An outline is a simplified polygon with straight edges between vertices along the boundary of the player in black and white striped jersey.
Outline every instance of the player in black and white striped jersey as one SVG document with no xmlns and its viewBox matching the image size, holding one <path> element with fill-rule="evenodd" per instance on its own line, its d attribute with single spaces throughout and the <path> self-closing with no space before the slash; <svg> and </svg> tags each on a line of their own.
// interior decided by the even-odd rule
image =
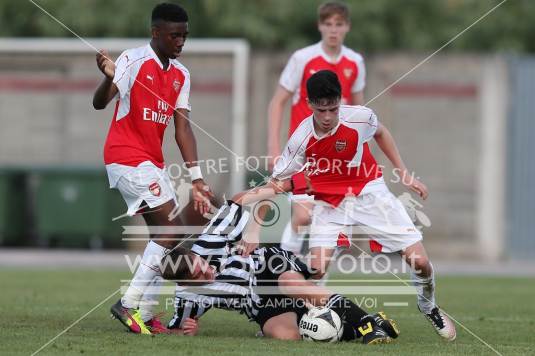
<svg viewBox="0 0 535 356">
<path fill-rule="evenodd" d="M 202 286 L 188 286 L 181 290 L 176 305 L 176 314 L 168 327 L 173 328 L 179 327 L 187 318 L 199 317 L 211 306 L 234 309 L 246 314 L 250 320 L 257 322 L 266 336 L 281 339 L 299 339 L 298 322 L 300 318 L 307 310 L 305 303 L 316 305 L 326 305 L 339 314 L 345 323 L 343 340 L 353 340 L 362 335 L 364 343 L 388 342 L 398 335 L 395 324 L 379 315 L 370 316 L 348 299 L 333 293 L 306 280 L 313 272 L 291 252 L 275 248 L 261 248 L 254 250 L 250 256 L 245 257 L 232 253 L 230 246 L 238 240 L 245 225 L 240 205 L 231 202 L 221 208 L 191 250 L 204 253 L 186 255 L 181 251 L 175 250 L 168 257 L 172 263 L 163 263 L 163 278 L 179 280 L 183 286 L 203 282 Z M 214 261 L 220 261 L 220 272 L 216 275 L 214 265 Z M 209 263 L 211 247 L 216 257 Z M 217 238 L 225 236 L 228 238 L 223 247 L 223 241 Z M 174 265 L 175 269 L 167 268 Z"/>
<path fill-rule="evenodd" d="M 229 256 L 234 243 L 241 240 L 243 231 L 249 219 L 249 212 L 245 210 L 239 205 L 228 200 L 216 213 L 191 248 L 192 252 L 200 256 L 218 271 L 222 261 L 225 261 Z M 196 295 L 186 292 L 186 288 L 177 284 L 175 295 L 175 313 L 168 325 L 169 329 L 183 328 L 182 327 L 188 318 L 200 318 L 205 312 L 211 308 L 211 302 L 202 303 L 193 301 L 201 299 Z M 227 274 L 231 272 L 233 270 L 228 270 Z"/>
</svg>

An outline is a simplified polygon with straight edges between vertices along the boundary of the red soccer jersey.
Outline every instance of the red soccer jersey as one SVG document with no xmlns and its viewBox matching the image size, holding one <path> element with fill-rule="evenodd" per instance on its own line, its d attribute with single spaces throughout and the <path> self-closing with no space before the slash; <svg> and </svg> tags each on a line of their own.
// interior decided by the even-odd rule
<svg viewBox="0 0 535 356">
<path fill-rule="evenodd" d="M 365 85 L 365 79 L 366 73 L 363 59 L 360 54 L 342 45 L 340 56 L 332 63 L 327 55 L 324 51 L 320 43 L 306 47 L 295 52 L 291 57 L 280 77 L 279 84 L 286 89 L 294 94 L 292 104 L 291 115 L 288 136 L 289 138 L 303 120 L 312 114 L 311 110 L 308 107 L 306 100 L 307 96 L 306 85 L 307 80 L 315 73 L 321 70 L 331 70 L 337 74 L 342 88 L 342 104 L 352 104 L 352 94 L 363 90 Z"/>
<path fill-rule="evenodd" d="M 300 171 L 306 170 L 309 175 L 312 188 L 315 199 L 322 200 L 336 206 L 349 194 L 358 195 L 368 183 L 382 176 L 382 173 L 371 153 L 368 161 L 363 160 L 364 146 L 374 136 L 378 123 L 377 118 L 371 109 L 361 106 L 341 106 L 339 116 L 339 125 L 328 134 L 320 138 L 315 133 L 312 115 L 303 121 L 290 138 L 281 157 L 277 162 L 272 176 L 277 179 L 286 179 Z"/>
<path fill-rule="evenodd" d="M 175 109 L 182 108 L 190 110 L 189 102 L 190 80 L 188 70 L 175 59 L 171 59 L 168 68 L 164 70 L 162 64 L 149 44 L 143 47 L 127 50 L 117 59 L 114 82 L 119 91 L 114 115 L 104 147 L 104 158 L 105 164 L 115 163 L 134 167 L 145 161 L 149 161 L 161 169 L 165 166 L 162 151 L 162 144 L 165 130 L 172 120 Z"/>
<path fill-rule="evenodd" d="M 315 73 L 321 70 L 330 70 L 336 73 L 339 79 L 342 90 L 342 104 L 347 104 L 352 105 L 352 94 L 363 90 L 365 86 L 365 82 L 366 72 L 363 57 L 358 53 L 342 45 L 340 54 L 334 63 L 330 61 L 329 57 L 323 49 L 320 42 L 311 46 L 306 47 L 295 52 L 291 57 L 288 63 L 282 73 L 279 82 L 280 85 L 289 91 L 294 93 L 293 97 L 288 135 L 289 138 L 303 121 L 313 113 L 308 106 L 306 99 L 307 98 L 306 83 L 309 78 Z M 304 178 L 300 173 L 293 178 L 295 194 L 303 194 L 305 190 Z M 376 163 L 367 144 L 365 143 L 362 160 L 365 165 L 372 166 Z"/>
</svg>

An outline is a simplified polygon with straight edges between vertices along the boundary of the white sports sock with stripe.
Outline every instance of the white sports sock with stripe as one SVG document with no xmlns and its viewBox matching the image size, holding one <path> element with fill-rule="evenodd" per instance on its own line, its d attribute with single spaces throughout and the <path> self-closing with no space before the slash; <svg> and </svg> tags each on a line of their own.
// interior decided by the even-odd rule
<svg viewBox="0 0 535 356">
<path fill-rule="evenodd" d="M 299 234 L 293 230 L 291 222 L 288 223 L 283 233 L 282 238 L 280 244 L 281 248 L 285 250 L 290 251 L 297 255 L 300 255 L 302 248 L 304 240 L 304 234 Z"/>
<path fill-rule="evenodd" d="M 161 276 L 161 272 L 159 266 L 161 260 L 169 249 L 167 249 L 150 240 L 144 251 L 143 257 L 137 270 L 133 277 L 127 290 L 121 300 L 122 305 L 127 308 L 138 308 L 141 300 L 148 286 L 153 283 L 154 278 L 157 276 Z"/>
<path fill-rule="evenodd" d="M 431 313 L 432 309 L 436 306 L 435 301 L 435 297 L 434 292 L 435 288 L 434 271 L 433 267 L 430 263 L 431 269 L 431 277 L 421 277 L 415 274 L 414 271 L 411 271 L 411 276 L 412 284 L 416 287 L 417 293 L 417 300 L 419 308 L 423 313 L 427 314 Z"/>
</svg>

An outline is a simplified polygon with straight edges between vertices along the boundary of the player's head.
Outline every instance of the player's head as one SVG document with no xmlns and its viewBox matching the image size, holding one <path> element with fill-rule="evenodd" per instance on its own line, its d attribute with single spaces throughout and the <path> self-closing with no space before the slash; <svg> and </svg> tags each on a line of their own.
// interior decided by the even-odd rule
<svg viewBox="0 0 535 356">
<path fill-rule="evenodd" d="M 327 70 L 323 70 L 315 73 L 308 79 L 306 84 L 307 92 L 307 100 L 310 108 L 313 112 L 315 127 L 323 132 L 328 132 L 338 124 L 338 115 L 341 99 L 341 86 L 338 77 L 334 72 Z"/>
<path fill-rule="evenodd" d="M 188 34 L 188 16 L 186 11 L 180 6 L 176 4 L 166 3 L 162 3 L 155 6 L 152 12 L 151 20 L 152 36 L 152 43 L 157 48 L 159 55 L 173 59 L 179 56 Z"/>
<path fill-rule="evenodd" d="M 182 248 L 176 248 L 167 255 L 162 258 L 161 267 L 162 277 L 169 280 L 173 280 L 180 284 L 185 285 L 203 284 L 212 282 L 215 277 L 215 269 L 205 259 Z"/>
<path fill-rule="evenodd" d="M 338 47 L 342 45 L 346 35 L 350 29 L 350 24 L 349 9 L 346 4 L 338 2 L 328 2 L 319 6 L 318 11 L 318 29 L 321 34 L 323 43 L 330 47 Z"/>
</svg>

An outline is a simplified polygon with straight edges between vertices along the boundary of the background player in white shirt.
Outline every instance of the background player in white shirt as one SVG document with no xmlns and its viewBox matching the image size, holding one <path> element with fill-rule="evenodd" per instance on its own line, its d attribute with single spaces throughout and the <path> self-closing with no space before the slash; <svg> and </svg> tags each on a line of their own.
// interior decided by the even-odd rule
<svg viewBox="0 0 535 356">
<path fill-rule="evenodd" d="M 292 55 L 283 71 L 278 85 L 269 106 L 268 153 L 270 160 L 270 170 L 273 166 L 274 159 L 281 154 L 280 134 L 284 108 L 291 98 L 292 104 L 288 137 L 290 137 L 301 122 L 311 114 L 306 99 L 306 82 L 311 75 L 320 70 L 328 69 L 337 73 L 342 85 L 342 104 L 361 105 L 364 101 L 363 93 L 366 75 L 363 57 L 358 53 L 344 46 L 343 43 L 346 35 L 350 29 L 350 18 L 349 9 L 346 4 L 335 2 L 322 3 L 318 8 L 318 29 L 321 35 L 321 42 L 298 50 Z M 305 228 L 311 223 L 310 214 L 312 206 L 305 193 L 306 187 L 303 174 L 298 174 L 293 178 L 294 184 L 291 222 L 286 226 L 281 241 L 281 247 L 297 254 L 301 252 L 304 234 L 299 232 L 299 228 Z M 370 149 L 365 145 L 364 160 L 368 159 Z"/>
<path fill-rule="evenodd" d="M 114 64 L 103 51 L 97 54 L 97 65 L 106 77 L 94 93 L 93 104 L 96 109 L 103 109 L 113 98 L 117 98 L 116 108 L 104 149 L 104 158 L 111 188 L 118 189 L 128 205 L 128 215 L 134 215 L 144 204 L 143 217 L 148 226 L 173 226 L 181 224 L 180 219 L 173 214 L 177 204 L 175 193 L 163 161 L 162 146 L 165 129 L 173 118 L 175 126 L 175 137 L 183 158 L 190 171 L 196 208 L 202 213 L 209 207 L 204 202 L 211 194 L 197 165 L 197 154 L 196 141 L 189 123 L 189 92 L 190 88 L 189 73 L 176 59 L 180 54 L 188 33 L 188 17 L 186 11 L 178 5 L 162 3 L 152 10 L 152 38 L 149 45 L 124 51 Z M 111 309 L 112 314 L 133 332 L 147 334 L 165 332 L 165 328 L 153 314 L 152 309 L 157 297 L 157 290 L 162 281 L 158 263 L 165 254 L 176 245 L 178 236 L 171 234 L 151 234 L 140 264 L 125 294 Z"/>
</svg>

